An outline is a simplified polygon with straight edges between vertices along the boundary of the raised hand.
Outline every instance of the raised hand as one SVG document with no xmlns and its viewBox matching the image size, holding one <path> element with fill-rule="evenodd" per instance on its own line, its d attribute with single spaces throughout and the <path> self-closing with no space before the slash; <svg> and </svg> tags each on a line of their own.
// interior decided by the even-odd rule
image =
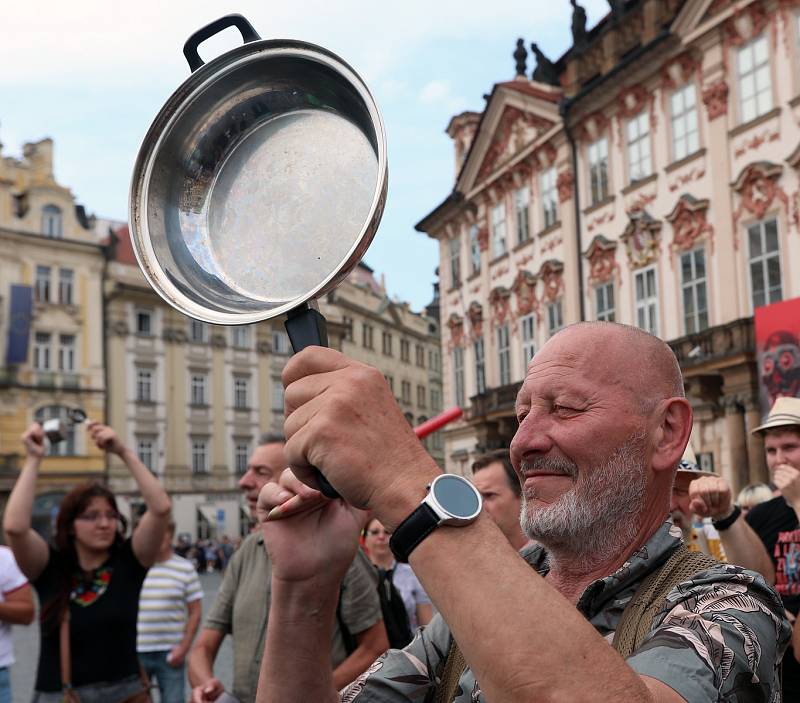
<svg viewBox="0 0 800 703">
<path fill-rule="evenodd" d="M 101 450 L 120 455 L 125 451 L 125 446 L 120 440 L 115 430 L 107 425 L 104 425 L 96 421 L 93 421 L 88 424 L 87 429 L 92 440 L 96 445 Z"/>
<path fill-rule="evenodd" d="M 329 500 L 297 479 L 290 469 L 285 469 L 277 483 L 268 483 L 260 491 L 257 508 L 259 523 L 264 535 L 264 542 L 272 560 L 273 577 L 288 582 L 316 580 L 337 585 L 355 557 L 358 546 L 358 538 L 364 519 L 363 511 L 357 510 L 340 499 Z"/>
<path fill-rule="evenodd" d="M 780 490 L 787 503 L 795 509 L 800 508 L 800 471 L 797 469 L 787 464 L 780 464 L 774 470 L 772 476 L 774 485 Z"/>
<path fill-rule="evenodd" d="M 38 423 L 32 423 L 25 432 L 21 435 L 21 439 L 25 447 L 26 455 L 31 458 L 38 460 L 42 458 L 45 452 L 44 443 L 45 435 L 42 426 Z"/>
<path fill-rule="evenodd" d="M 700 517 L 710 517 L 714 519 L 719 519 L 730 515 L 733 508 L 731 489 L 727 481 L 720 477 L 703 476 L 692 481 L 689 487 L 690 510 Z"/>
</svg>

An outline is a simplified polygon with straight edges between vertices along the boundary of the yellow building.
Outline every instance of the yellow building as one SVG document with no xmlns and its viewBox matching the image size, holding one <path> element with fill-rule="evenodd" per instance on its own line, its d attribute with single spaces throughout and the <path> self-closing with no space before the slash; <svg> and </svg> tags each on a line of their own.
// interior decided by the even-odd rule
<svg viewBox="0 0 800 703">
<path fill-rule="evenodd" d="M 22 464 L 23 450 L 19 437 L 32 421 L 65 416 L 67 408 L 82 407 L 89 417 L 103 421 L 105 402 L 104 384 L 102 279 L 104 259 L 101 247 L 97 244 L 92 224 L 68 188 L 56 183 L 53 173 L 53 142 L 49 139 L 24 145 L 22 159 L 0 155 L 0 339 L 3 347 L 0 362 L 0 439 L 1 495 L 7 495 Z M 50 448 L 42 466 L 38 489 L 41 494 L 62 493 L 79 480 L 103 477 L 105 462 L 103 454 L 91 443 L 82 427 L 71 428 L 67 440 Z M 46 511 L 47 495 L 39 496 Z"/>
<path fill-rule="evenodd" d="M 573 46 L 552 62 L 533 44 L 537 67 L 529 78 L 525 43 L 517 42 L 515 78 L 495 84 L 483 111 L 457 114 L 447 127 L 455 148 L 456 174 L 453 192 L 416 227 L 439 241 L 442 278 L 442 335 L 446 402 L 465 406 L 467 418 L 446 431 L 447 469 L 464 472 L 475 455 L 488 447 L 507 446 L 515 430 L 514 399 L 529 360 L 556 330 L 577 320 L 614 320 L 643 327 L 669 341 L 680 362 L 696 418 L 691 443 L 703 466 L 728 478 L 736 488 L 766 478 L 762 442 L 748 431 L 760 421 L 753 314 L 757 307 L 800 296 L 800 194 L 800 83 L 796 68 L 800 60 L 800 12 L 794 3 L 771 0 L 633 0 L 619 4 L 593 28 L 587 28 L 580 6 L 573 9 Z"/>
</svg>

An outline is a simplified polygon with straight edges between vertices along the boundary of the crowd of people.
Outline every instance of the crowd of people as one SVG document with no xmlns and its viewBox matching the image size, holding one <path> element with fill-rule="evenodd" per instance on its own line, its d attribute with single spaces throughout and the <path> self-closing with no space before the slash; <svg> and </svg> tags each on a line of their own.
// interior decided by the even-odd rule
<svg viewBox="0 0 800 703">
<path fill-rule="evenodd" d="M 519 427 L 509 449 L 491 452 L 473 462 L 471 481 L 442 473 L 413 434 L 381 374 L 330 349 L 310 348 L 292 358 L 285 369 L 286 436 L 262 436 L 239 483 L 254 529 L 241 543 L 176 537 L 168 493 L 111 428 L 95 422 L 86 430 L 98 447 L 119 456 L 135 479 L 147 508 L 131 533 L 111 491 L 96 482 L 75 486 L 61 502 L 53 542 L 48 544 L 30 525 L 37 475 L 45 449 L 44 432 L 36 423 L 22 435 L 27 458 L 4 511 L 3 530 L 8 547 L 0 548 L 0 703 L 10 701 L 11 625 L 33 622 L 35 591 L 40 604 L 41 645 L 33 700 L 37 703 L 147 703 L 156 684 L 165 703 L 223 701 L 335 701 L 373 703 L 576 700 L 673 701 L 800 701 L 800 625 L 793 628 L 800 606 L 800 398 L 779 398 L 756 433 L 763 437 L 771 484 L 746 486 L 735 499 L 726 479 L 701 469 L 688 446 L 693 419 L 676 359 L 666 344 L 639 329 L 611 323 L 580 323 L 555 334 L 531 361 L 516 402 Z M 233 644 L 233 686 L 227 692 L 215 670 L 215 660 L 227 635 Z M 221 570 L 222 583 L 204 619 L 199 573 Z M 345 500 L 328 500 L 315 489 L 318 468 Z"/>
</svg>

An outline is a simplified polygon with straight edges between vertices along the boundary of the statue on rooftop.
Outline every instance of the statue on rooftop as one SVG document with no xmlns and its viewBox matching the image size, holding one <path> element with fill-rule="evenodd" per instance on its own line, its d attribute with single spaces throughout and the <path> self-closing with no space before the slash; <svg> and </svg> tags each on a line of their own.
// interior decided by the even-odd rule
<svg viewBox="0 0 800 703">
<path fill-rule="evenodd" d="M 577 3 L 577 0 L 570 0 L 573 10 L 571 27 L 573 42 L 573 48 L 579 51 L 586 47 L 587 41 L 587 32 L 586 27 L 587 21 L 587 17 L 585 9 Z"/>
<path fill-rule="evenodd" d="M 524 40 L 520 37 L 516 43 L 516 48 L 512 55 L 515 60 L 516 68 L 516 76 L 527 76 L 527 61 L 528 53 L 524 45 Z"/>
<path fill-rule="evenodd" d="M 556 86 L 560 85 L 559 74 L 555 64 L 544 55 L 535 42 L 531 43 L 531 49 L 536 56 L 537 60 L 537 64 L 532 76 L 533 80 L 539 82 Z"/>
</svg>

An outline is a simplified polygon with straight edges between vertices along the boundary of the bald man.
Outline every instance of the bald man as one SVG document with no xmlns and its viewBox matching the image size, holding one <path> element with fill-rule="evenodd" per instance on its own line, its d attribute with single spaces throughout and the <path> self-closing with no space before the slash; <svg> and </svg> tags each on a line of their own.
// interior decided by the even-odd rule
<svg viewBox="0 0 800 703">
<path fill-rule="evenodd" d="M 270 615 L 257 701 L 264 703 L 313 700 L 364 703 L 408 703 L 432 696 L 459 703 L 494 701 L 623 701 L 675 703 L 681 701 L 773 701 L 779 696 L 777 669 L 790 633 L 780 600 L 759 574 L 688 552 L 669 517 L 671 488 L 693 421 L 676 359 L 666 344 L 638 329 L 610 323 L 584 323 L 566 328 L 551 338 L 530 363 L 515 405 L 519 426 L 511 446 L 511 460 L 523 485 L 522 528 L 538 545 L 519 556 L 485 512 L 464 510 L 474 488 L 458 477 L 443 474 L 414 436 L 381 373 L 328 349 L 310 348 L 292 358 L 284 372 L 288 471 L 258 496 L 262 527 L 273 562 Z M 393 549 L 413 567 L 440 612 L 403 652 L 389 651 L 339 695 L 324 664 L 333 625 L 339 581 L 356 552 L 361 517 L 357 508 L 369 508 L 392 533 Z M 327 501 L 316 492 L 312 465 L 320 469 L 345 500 Z M 444 506 L 460 518 L 459 524 L 436 524 Z M 454 641 L 463 657 L 459 666 Z"/>
</svg>

